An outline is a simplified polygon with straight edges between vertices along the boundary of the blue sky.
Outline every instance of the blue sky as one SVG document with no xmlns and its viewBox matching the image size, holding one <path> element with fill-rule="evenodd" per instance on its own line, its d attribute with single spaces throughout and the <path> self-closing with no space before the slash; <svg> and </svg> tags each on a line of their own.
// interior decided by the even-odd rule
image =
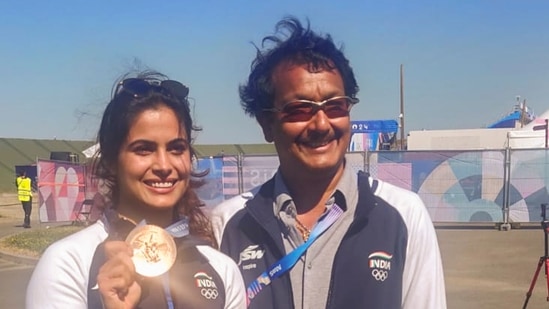
<svg viewBox="0 0 549 309">
<path fill-rule="evenodd" d="M 549 109 L 549 4 L 546 0 L 518 1 L 500 0 L 376 1 L 365 0 L 269 1 L 243 0 L 229 1 L 41 1 L 1 1 L 0 8 L 1 29 L 0 74 L 0 137 L 47 139 L 94 140 L 104 106 L 109 100 L 112 84 L 124 73 L 139 64 L 159 71 L 188 85 L 195 104 L 195 121 L 205 129 L 198 135 L 197 144 L 240 143 L 264 143 L 257 122 L 244 114 L 240 107 L 237 88 L 247 77 L 255 51 L 251 42 L 258 43 L 266 35 L 271 34 L 277 21 L 287 14 L 310 19 L 312 28 L 323 33 L 330 33 L 336 43 L 343 44 L 360 86 L 360 102 L 352 111 L 352 120 L 397 119 L 399 112 L 399 65 L 404 65 L 405 130 L 480 128 L 493 122 L 511 110 L 518 94 L 538 115 Z"/>
</svg>

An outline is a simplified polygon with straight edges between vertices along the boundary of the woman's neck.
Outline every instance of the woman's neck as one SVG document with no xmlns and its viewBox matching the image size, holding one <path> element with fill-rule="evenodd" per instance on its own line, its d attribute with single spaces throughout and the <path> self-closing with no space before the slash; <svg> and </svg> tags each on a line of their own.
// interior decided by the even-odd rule
<svg viewBox="0 0 549 309">
<path fill-rule="evenodd" d="M 126 207 L 120 205 L 117 210 L 121 218 L 132 222 L 137 225 L 142 221 L 145 220 L 147 224 L 156 225 L 162 227 L 166 227 L 173 223 L 174 217 L 173 213 L 173 209 L 154 209 L 148 210 Z"/>
</svg>

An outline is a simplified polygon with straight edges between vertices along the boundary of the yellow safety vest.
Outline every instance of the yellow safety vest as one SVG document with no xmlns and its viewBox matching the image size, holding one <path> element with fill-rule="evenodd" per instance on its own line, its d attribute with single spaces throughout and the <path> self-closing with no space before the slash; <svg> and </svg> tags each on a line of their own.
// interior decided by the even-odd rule
<svg viewBox="0 0 549 309">
<path fill-rule="evenodd" d="M 19 201 L 30 201 L 32 196 L 31 189 L 31 179 L 27 177 L 26 178 L 18 177 L 17 180 L 18 193 L 18 197 Z"/>
</svg>

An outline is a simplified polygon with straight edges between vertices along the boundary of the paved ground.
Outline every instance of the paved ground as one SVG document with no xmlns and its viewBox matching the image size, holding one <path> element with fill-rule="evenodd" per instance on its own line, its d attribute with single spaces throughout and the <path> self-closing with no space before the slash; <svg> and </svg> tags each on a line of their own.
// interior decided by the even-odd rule
<svg viewBox="0 0 549 309">
<path fill-rule="evenodd" d="M 0 252 L 0 308 L 24 308 L 24 301 L 27 283 L 32 273 L 33 267 L 30 263 L 33 259 L 27 259 L 15 256 L 6 255 L 4 252 Z M 13 204 L 13 199 L 9 199 L 7 203 L 5 198 L 0 197 L 0 238 L 10 235 L 22 232 L 26 230 L 19 226 L 22 222 L 23 212 L 21 205 L 17 203 Z M 31 222 L 34 228 L 40 228 L 37 214 L 33 214 Z"/>
<path fill-rule="evenodd" d="M 491 309 L 522 308 L 528 290 L 540 258 L 544 253 L 545 244 L 544 233 L 539 224 L 535 224 L 508 231 L 499 231 L 491 225 L 465 226 L 436 226 L 444 265 L 448 305 L 449 309 L 467 308 L 482 309 Z M 21 308 L 27 279 L 30 274 L 28 266 L 18 266 L 10 260 L 6 265 L 6 259 L 0 256 L 0 308 Z M 0 196 L 0 237 L 24 231 L 19 225 L 23 214 L 19 204 L 5 206 Z M 546 300 L 549 290 L 542 268 L 527 308 L 549 308 L 549 304 Z M 37 211 L 33 209 L 32 229 L 44 228 L 48 225 L 38 223 Z M 10 269 L 2 271 L 2 265 Z M 3 278 L 9 278 L 8 282 Z"/>
<path fill-rule="evenodd" d="M 544 234 L 541 228 L 533 227 L 506 231 L 500 231 L 492 228 L 458 229 L 437 228 L 444 268 L 448 303 L 448 308 L 471 308 L 484 309 L 507 308 L 522 308 L 525 299 L 540 258 L 544 253 Z M 546 300 L 548 290 L 543 269 L 539 276 L 527 308 L 548 308 L 549 304 Z"/>
</svg>

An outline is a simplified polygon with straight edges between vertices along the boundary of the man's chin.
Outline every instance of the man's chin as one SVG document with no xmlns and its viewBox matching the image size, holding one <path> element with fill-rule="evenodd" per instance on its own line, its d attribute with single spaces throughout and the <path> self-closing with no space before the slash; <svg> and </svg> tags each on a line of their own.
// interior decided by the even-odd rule
<svg viewBox="0 0 549 309">
<path fill-rule="evenodd" d="M 320 174 L 322 175 L 329 174 L 338 170 L 341 165 L 343 161 L 338 161 L 333 159 L 331 160 L 307 160 L 301 164 L 301 167 L 297 168 L 295 172 L 306 172 L 314 174 Z"/>
</svg>

